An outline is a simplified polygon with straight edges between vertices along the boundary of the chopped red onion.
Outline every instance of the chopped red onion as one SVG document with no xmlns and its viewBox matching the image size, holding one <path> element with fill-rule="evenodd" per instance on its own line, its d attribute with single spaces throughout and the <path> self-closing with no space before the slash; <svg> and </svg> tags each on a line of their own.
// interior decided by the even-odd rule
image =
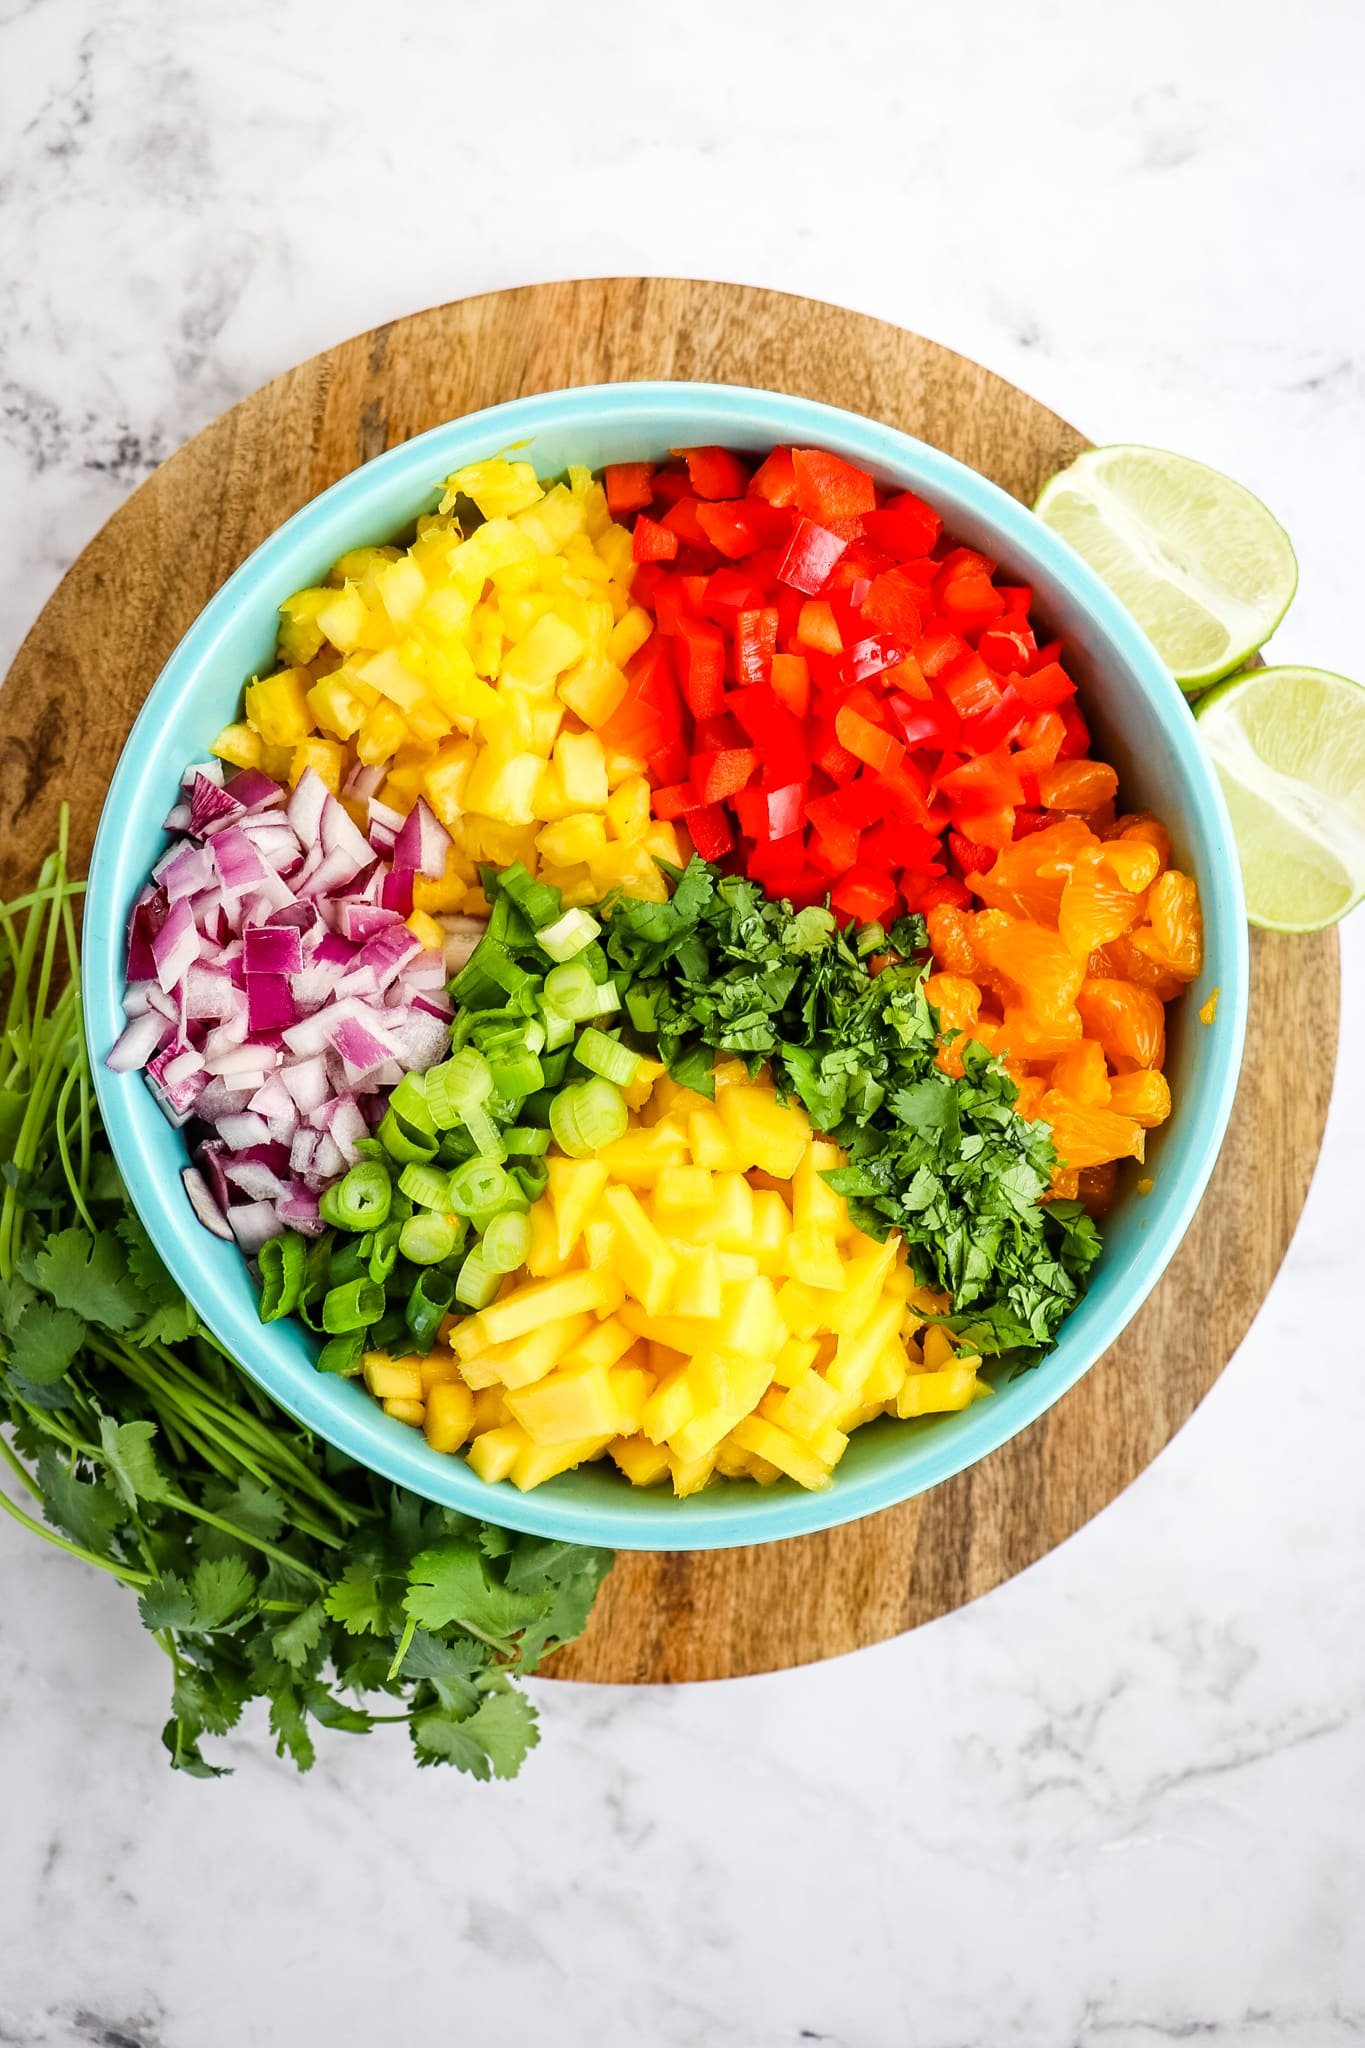
<svg viewBox="0 0 1365 2048">
<path fill-rule="evenodd" d="M 199 1221 L 218 1238 L 231 1241 L 233 1235 L 223 1210 L 215 1199 L 201 1173 L 191 1165 L 182 1170 L 181 1177 L 192 1207 Z"/>
<path fill-rule="evenodd" d="M 116 1072 L 135 1071 L 144 1067 L 171 1034 L 172 1027 L 166 1019 L 149 1008 L 142 1014 L 131 1017 L 106 1059 L 107 1068 Z"/>
<path fill-rule="evenodd" d="M 450 835 L 436 817 L 423 798 L 419 799 L 398 832 L 393 847 L 393 868 L 395 873 L 415 872 L 437 879 L 444 875 L 446 855 L 451 843 Z"/>
<path fill-rule="evenodd" d="M 227 1222 L 243 1254 L 250 1258 L 272 1237 L 283 1234 L 284 1226 L 272 1201 L 261 1200 L 241 1206 L 233 1206 L 227 1213 Z"/>
<path fill-rule="evenodd" d="M 151 951 L 158 983 L 163 992 L 169 993 L 181 980 L 200 953 L 201 943 L 188 901 L 183 899 L 170 906 L 164 924 L 151 940 Z"/>
</svg>

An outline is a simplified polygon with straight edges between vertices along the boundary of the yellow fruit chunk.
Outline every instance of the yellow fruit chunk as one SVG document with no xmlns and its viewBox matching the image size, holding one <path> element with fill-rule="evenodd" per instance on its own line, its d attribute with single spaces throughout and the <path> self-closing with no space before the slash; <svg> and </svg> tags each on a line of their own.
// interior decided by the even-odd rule
<svg viewBox="0 0 1365 2048">
<path fill-rule="evenodd" d="M 810 1122 L 801 1108 L 780 1105 L 770 1089 L 749 1085 L 732 1085 L 718 1091 L 717 1109 L 722 1124 L 742 1169 L 760 1167 L 779 1180 L 791 1180 L 810 1144 Z"/>
<path fill-rule="evenodd" d="M 703 1489 L 714 1472 L 716 1460 L 714 1451 L 690 1461 L 683 1460 L 673 1453 L 669 1453 L 669 1464 L 672 1477 L 675 1496 L 682 1499 Z"/>
<path fill-rule="evenodd" d="M 846 1269 L 833 1237 L 813 1227 L 796 1228 L 788 1237 L 782 1249 L 782 1267 L 787 1276 L 810 1288 L 840 1291 L 846 1284 Z"/>
<path fill-rule="evenodd" d="M 829 1468 L 780 1426 L 758 1416 L 749 1416 L 735 1426 L 732 1437 L 739 1447 L 761 1457 L 801 1485 L 811 1490 L 819 1490 L 828 1484 Z"/>
<path fill-rule="evenodd" d="M 969 1405 L 973 1397 L 979 1358 L 938 1370 L 908 1374 L 896 1399 L 896 1413 L 903 1418 L 938 1412 L 961 1410 Z"/>
<path fill-rule="evenodd" d="M 246 724 L 230 724 L 222 730 L 212 744 L 210 751 L 218 757 L 239 768 L 260 767 L 263 745 L 262 737 Z"/>
<path fill-rule="evenodd" d="M 829 1141 L 816 1139 L 808 1146 L 793 1175 L 793 1214 L 797 1230 L 816 1229 L 840 1241 L 850 1236 L 853 1229 L 843 1197 L 837 1194 L 822 1177 L 823 1172 L 841 1167 L 845 1162 L 840 1148 Z"/>
<path fill-rule="evenodd" d="M 696 1415 L 696 1389 L 685 1368 L 677 1371 L 669 1378 L 660 1382 L 645 1404 L 640 1423 L 641 1430 L 650 1441 L 657 1444 L 673 1439 Z"/>
<path fill-rule="evenodd" d="M 461 1447 L 469 1437 L 473 1422 L 474 1398 L 469 1388 L 460 1382 L 442 1381 L 427 1390 L 424 1426 L 427 1440 L 432 1449 L 451 1454 Z"/>
<path fill-rule="evenodd" d="M 618 1434 L 618 1403 L 608 1367 L 597 1364 L 569 1371 L 560 1369 L 519 1392 L 508 1393 L 508 1408 L 535 1443 L 557 1445 L 600 1435 Z"/>
<path fill-rule="evenodd" d="M 642 1435 L 635 1435 L 615 1441 L 610 1448 L 610 1455 L 632 1485 L 642 1487 L 656 1485 L 671 1474 L 668 1448 L 662 1444 L 655 1444 Z"/>
<path fill-rule="evenodd" d="M 467 1378 L 473 1383 L 476 1378 L 486 1384 L 497 1382 L 509 1389 L 523 1388 L 543 1378 L 593 1327 L 592 1318 L 586 1314 L 572 1314 L 565 1317 L 546 1320 L 530 1331 L 505 1342 L 490 1346 L 462 1364 Z"/>
<path fill-rule="evenodd" d="M 677 1274 L 677 1257 L 657 1230 L 630 1187 L 616 1186 L 607 1188 L 602 1205 L 616 1228 L 615 1265 L 626 1290 L 652 1315 L 663 1314 L 670 1300 Z"/>
<path fill-rule="evenodd" d="M 531 1448 L 530 1441 L 519 1425 L 510 1423 L 488 1430 L 476 1436 L 467 1453 L 468 1463 L 480 1478 L 489 1483 L 495 1483 L 508 1477 L 521 1452 Z"/>
<path fill-rule="evenodd" d="M 720 1255 L 713 1245 L 695 1245 L 677 1244 L 675 1248 L 677 1271 L 673 1292 L 673 1309 L 676 1316 L 707 1319 L 717 1317 L 722 1313 L 723 1301 Z"/>
<path fill-rule="evenodd" d="M 653 1188 L 661 1173 L 670 1168 L 686 1168 L 687 1145 L 680 1133 L 663 1124 L 652 1127 L 636 1127 L 595 1154 L 593 1163 L 602 1165 L 605 1176 L 636 1188 Z"/>
<path fill-rule="evenodd" d="M 463 1324 L 454 1326 L 451 1346 L 462 1359 L 496 1344 L 526 1335 L 548 1320 L 585 1313 L 608 1314 L 620 1306 L 625 1291 L 617 1275 L 598 1269 L 528 1283 L 483 1310 Z"/>
<path fill-rule="evenodd" d="M 613 1366 L 629 1352 L 636 1339 L 636 1334 L 614 1315 L 589 1326 L 585 1333 L 567 1348 L 563 1356 L 563 1364 L 569 1368 L 592 1365 Z"/>
<path fill-rule="evenodd" d="M 409 1399 L 421 1401 L 423 1392 L 420 1362 L 414 1358 L 395 1360 L 386 1353 L 376 1351 L 365 1353 L 362 1364 L 362 1372 L 365 1384 L 372 1396 L 379 1399 Z"/>
<path fill-rule="evenodd" d="M 608 1168 L 600 1156 L 581 1160 L 547 1158 L 548 1185 L 547 1196 L 554 1215 L 556 1253 L 560 1266 L 564 1265 L 580 1239 L 586 1224 L 608 1182 Z"/>
</svg>

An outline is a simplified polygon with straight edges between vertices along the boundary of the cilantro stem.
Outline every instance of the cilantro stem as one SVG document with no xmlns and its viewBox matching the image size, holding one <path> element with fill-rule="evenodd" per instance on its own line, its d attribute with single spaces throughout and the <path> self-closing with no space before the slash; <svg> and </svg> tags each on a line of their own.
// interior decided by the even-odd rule
<svg viewBox="0 0 1365 2048">
<path fill-rule="evenodd" d="M 137 1571 L 111 1558 L 106 1558 L 75 1544 L 29 1515 L 4 1492 L 0 1490 L 0 1509 L 29 1530 L 56 1548 L 81 1561 L 92 1565 L 118 1578 L 125 1584 L 145 1587 L 152 1583 L 151 1575 Z"/>
<path fill-rule="evenodd" d="M 167 1505 L 223 1532 L 235 1540 L 255 1549 L 295 1574 L 309 1578 L 322 1588 L 329 1584 L 324 1575 L 266 1540 L 249 1533 L 227 1519 L 199 1506 L 171 1489 L 164 1496 Z"/>
<path fill-rule="evenodd" d="M 69 1149 L 66 1121 L 67 1104 L 72 1091 L 83 1078 L 82 1068 L 74 1065 L 69 1072 L 58 1098 L 54 1121 L 54 1133 L 66 1180 L 75 1206 L 82 1220 L 93 1235 L 96 1227 L 85 1201 L 82 1183 L 73 1166 Z"/>
<path fill-rule="evenodd" d="M 41 1487 L 31 1474 L 5 1438 L 0 1434 L 0 1454 L 33 1497 L 41 1503 L 44 1497 Z"/>
</svg>

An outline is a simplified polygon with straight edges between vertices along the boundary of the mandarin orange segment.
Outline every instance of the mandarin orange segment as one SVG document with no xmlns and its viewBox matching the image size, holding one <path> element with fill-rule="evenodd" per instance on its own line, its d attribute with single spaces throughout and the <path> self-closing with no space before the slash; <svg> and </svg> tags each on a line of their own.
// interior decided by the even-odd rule
<svg viewBox="0 0 1365 2048">
<path fill-rule="evenodd" d="M 1055 926 L 1063 889 L 1079 854 L 1096 843 L 1089 827 L 1078 818 L 1065 818 L 1004 848 L 990 869 L 967 877 L 970 885 L 988 907 Z"/>
<path fill-rule="evenodd" d="M 1160 871 L 1170 865 L 1172 847 L 1170 837 L 1163 824 L 1151 812 L 1123 813 L 1104 829 L 1101 836 L 1107 841 L 1124 840 L 1152 845 L 1158 855 Z"/>
<path fill-rule="evenodd" d="M 1194 879 L 1172 868 L 1163 874 L 1147 895 L 1147 924 L 1133 934 L 1133 945 L 1157 966 L 1187 982 L 1197 977 L 1202 964 L 1202 918 Z"/>
<path fill-rule="evenodd" d="M 1110 1106 L 1147 1129 L 1154 1128 L 1167 1120 L 1171 1111 L 1171 1095 L 1169 1086 L 1163 1074 L 1153 1069 L 1138 1069 L 1114 1076 L 1110 1091 Z"/>
<path fill-rule="evenodd" d="M 962 976 L 949 973 L 935 973 L 924 982 L 925 996 L 937 1012 L 941 1047 L 936 1059 L 939 1069 L 953 1078 L 961 1078 L 963 1073 L 962 1044 L 957 1034 L 972 1034 L 981 1008 L 982 992 L 976 983 Z"/>
<path fill-rule="evenodd" d="M 1134 945 L 1132 935 L 1124 935 L 1091 953 L 1087 968 L 1087 976 L 1128 981 L 1149 990 L 1165 1003 L 1184 992 L 1185 982 L 1162 968 Z"/>
<path fill-rule="evenodd" d="M 1096 1040 L 1084 1039 L 1069 1048 L 1053 1063 L 1049 1078 L 1051 1088 L 1070 1097 L 1084 1107 L 1103 1107 L 1111 1104 L 1111 1083 L 1103 1050 Z"/>
<path fill-rule="evenodd" d="M 1146 839 L 1119 839 L 1102 842 L 1099 856 L 1101 863 L 1111 871 L 1122 888 L 1139 896 L 1148 889 L 1161 872 L 1163 863 L 1158 848 Z"/>
<path fill-rule="evenodd" d="M 1143 913 L 1143 899 L 1118 878 L 1106 856 L 1108 849 L 1098 847 L 1081 854 L 1061 894 L 1057 923 L 1062 937 L 1072 954 L 1083 961 L 1093 949 L 1124 934 L 1140 923 Z M 1150 859 L 1152 849 L 1143 849 Z"/>
<path fill-rule="evenodd" d="M 1079 1196 L 1080 1175 L 1076 1169 L 1060 1166 L 1054 1169 L 1048 1193 L 1042 1200 L 1074 1200 Z"/>
<path fill-rule="evenodd" d="M 934 959 L 940 967 L 954 974 L 969 976 L 976 972 L 977 962 L 969 934 L 970 919 L 968 913 L 947 904 L 932 907 L 926 914 L 926 923 L 929 940 Z"/>
<path fill-rule="evenodd" d="M 1108 764 L 1093 760 L 1067 760 L 1041 770 L 1038 776 L 1039 799 L 1045 809 L 1085 815 L 1097 812 L 1116 797 L 1118 786 L 1117 772 Z"/>
<path fill-rule="evenodd" d="M 1144 1154 L 1145 1134 L 1139 1125 L 1109 1108 L 1086 1107 L 1051 1089 L 1042 1098 L 1040 1118 L 1051 1126 L 1054 1145 L 1063 1164 L 1078 1170 L 1129 1157 L 1142 1161 Z"/>
<path fill-rule="evenodd" d="M 1047 1090 L 1047 1083 L 1043 1078 L 1036 1076 L 1027 1076 L 1019 1082 L 1015 1108 L 1017 1114 L 1027 1122 L 1037 1118 L 1042 1100 Z"/>
<path fill-rule="evenodd" d="M 1037 1017 L 1050 1017 L 1071 1009 L 1085 973 L 1084 958 L 1077 960 L 1059 934 L 1029 920 L 1013 918 L 995 910 L 976 914 L 972 931 L 973 943 L 982 962 L 1006 980 L 1021 1006 Z"/>
<path fill-rule="evenodd" d="M 1042 1019 L 1027 1010 L 1007 1008 L 1002 1022 L 994 1034 L 995 1048 L 1015 1060 L 1041 1063 L 1049 1066 L 1080 1040 L 1083 1033 L 1081 1020 L 1074 1007 Z"/>
<path fill-rule="evenodd" d="M 1075 1002 L 1087 1036 L 1098 1040 L 1116 1074 L 1139 1068 L 1160 1068 L 1164 1062 L 1165 1047 L 1164 1008 L 1159 998 L 1149 990 L 1122 981 L 1091 978 L 1084 981 Z"/>
</svg>

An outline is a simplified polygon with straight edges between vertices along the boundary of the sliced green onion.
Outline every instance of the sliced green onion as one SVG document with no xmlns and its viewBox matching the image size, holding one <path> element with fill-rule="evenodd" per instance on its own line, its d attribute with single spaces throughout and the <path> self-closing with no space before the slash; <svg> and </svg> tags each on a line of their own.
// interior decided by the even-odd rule
<svg viewBox="0 0 1365 2048">
<path fill-rule="evenodd" d="M 466 1111 L 487 1101 L 493 1091 L 493 1077 L 487 1061 L 481 1052 L 472 1046 L 465 1046 L 448 1060 L 426 1073 L 426 1098 L 437 1127 L 447 1129 L 459 1122 Z"/>
<path fill-rule="evenodd" d="M 258 1255 L 261 1284 L 259 1314 L 261 1322 L 271 1322 L 293 1311 L 302 1300 L 307 1268 L 307 1241 L 298 1232 L 287 1232 L 265 1241 Z"/>
<path fill-rule="evenodd" d="M 366 1237 L 351 1237 L 341 1241 L 332 1240 L 333 1248 L 321 1278 L 321 1291 L 351 1279 L 362 1277 L 368 1269 L 369 1252 L 367 1248 L 370 1239 Z M 320 1207 L 326 1204 L 325 1192 Z M 317 1274 L 313 1290 L 317 1291 Z M 324 1247 L 328 1241 L 322 1240 Z"/>
<path fill-rule="evenodd" d="M 493 1273 L 504 1274 L 513 1272 L 524 1263 L 530 1244 L 531 1231 L 529 1217 L 523 1212 L 507 1212 L 493 1218 L 485 1230 L 479 1248 L 482 1261 Z"/>
<path fill-rule="evenodd" d="M 565 1016 L 551 1005 L 545 1002 L 541 1011 L 545 1035 L 544 1050 L 552 1052 L 572 1041 L 576 1027 L 573 1020 Z"/>
<path fill-rule="evenodd" d="M 426 1092 L 425 1075 L 409 1072 L 402 1076 L 389 1097 L 389 1108 L 399 1115 L 407 1127 L 424 1136 L 434 1135 L 435 1128 Z"/>
<path fill-rule="evenodd" d="M 457 1247 L 460 1237 L 460 1226 L 454 1216 L 429 1211 L 413 1216 L 403 1224 L 399 1240 L 399 1249 L 403 1257 L 418 1265 L 435 1265 L 449 1257 Z"/>
<path fill-rule="evenodd" d="M 411 1355 L 412 1349 L 403 1307 L 399 1306 L 388 1309 L 384 1316 L 370 1329 L 364 1348 L 384 1351 L 396 1357 Z"/>
<path fill-rule="evenodd" d="M 464 1113 L 463 1122 L 479 1154 L 486 1159 L 497 1161 L 503 1157 L 503 1147 L 498 1129 L 484 1108 L 468 1108 Z"/>
<path fill-rule="evenodd" d="M 448 1274 L 427 1269 L 419 1278 L 405 1306 L 405 1320 L 416 1345 L 427 1351 L 435 1342 L 441 1323 L 450 1310 L 455 1297 L 455 1285 Z"/>
<path fill-rule="evenodd" d="M 449 1176 L 439 1169 L 428 1165 L 410 1164 L 404 1168 L 399 1178 L 399 1188 L 417 1207 L 429 1210 L 446 1211 L 450 1206 Z"/>
<path fill-rule="evenodd" d="M 390 1157 L 400 1162 L 421 1162 L 430 1160 L 435 1154 L 437 1143 L 434 1133 L 430 1136 L 414 1133 L 400 1120 L 393 1110 L 388 1109 L 378 1128 L 378 1137 Z"/>
<path fill-rule="evenodd" d="M 574 1058 L 591 1072 L 621 1087 L 628 1085 L 636 1077 L 641 1065 L 640 1057 L 617 1040 L 591 1027 L 580 1033 L 574 1045 Z"/>
<path fill-rule="evenodd" d="M 490 1269 L 482 1259 L 480 1248 L 476 1246 L 464 1260 L 454 1286 L 454 1299 L 471 1310 L 477 1311 L 487 1306 L 496 1296 L 502 1276 Z"/>
<path fill-rule="evenodd" d="M 568 910 L 553 924 L 538 930 L 535 935 L 537 944 L 557 963 L 568 962 L 597 938 L 601 930 L 600 924 L 584 908 L 576 907 Z"/>
<path fill-rule="evenodd" d="M 365 1333 L 362 1329 L 331 1337 L 323 1346 L 317 1358 L 317 1369 L 321 1372 L 354 1377 L 361 1371 L 366 1347 Z"/>
<path fill-rule="evenodd" d="M 607 1080 L 597 1077 L 568 1086 L 556 1097 L 550 1112 L 551 1130 L 562 1151 L 572 1158 L 586 1157 L 624 1135 L 629 1121 L 627 1107 L 617 1087 Z"/>
<path fill-rule="evenodd" d="M 507 1170 L 496 1162 L 476 1157 L 457 1169 L 449 1176 L 449 1206 L 459 1214 L 467 1216 L 491 1216 L 520 1204 L 520 1193 Z"/>
<path fill-rule="evenodd" d="M 519 1160 L 511 1166 L 510 1171 L 515 1182 L 521 1189 L 528 1203 L 533 1203 L 543 1195 L 548 1185 L 548 1169 L 543 1159 Z"/>
<path fill-rule="evenodd" d="M 377 1161 L 363 1160 L 349 1170 L 340 1182 L 326 1191 L 332 1212 L 325 1220 L 352 1231 L 366 1231 L 379 1227 L 388 1217 L 392 1200 L 392 1184 L 388 1170 Z"/>
<path fill-rule="evenodd" d="M 322 1314 L 323 1328 L 330 1336 L 363 1330 L 384 1314 L 385 1300 L 383 1288 L 366 1279 L 355 1279 L 330 1289 L 324 1300 Z"/>
<path fill-rule="evenodd" d="M 546 1129 L 527 1126 L 515 1126 L 501 1133 L 506 1157 L 540 1157 L 548 1148 L 550 1134 Z"/>
<path fill-rule="evenodd" d="M 596 986 L 596 1005 L 595 1014 L 600 1016 L 613 1013 L 621 1008 L 621 1001 L 615 981 L 610 979 Z"/>
<path fill-rule="evenodd" d="M 598 986 L 587 964 L 580 958 L 574 958 L 549 970 L 544 983 L 544 1002 L 546 1007 L 575 1022 L 585 1022 L 598 1014 Z"/>
<path fill-rule="evenodd" d="M 627 988 L 625 996 L 625 1008 L 631 1024 L 635 1030 L 646 1036 L 654 1036 L 657 1032 L 657 991 L 638 987 Z"/>
<path fill-rule="evenodd" d="M 545 1083 L 541 1061 L 534 1052 L 523 1050 L 519 1055 L 496 1057 L 492 1062 L 495 1084 L 499 1096 L 506 1101 L 514 1101 L 537 1091 Z"/>
<path fill-rule="evenodd" d="M 368 1260 L 368 1271 L 371 1281 L 381 1286 L 389 1279 L 397 1264 L 401 1232 L 405 1224 L 397 1218 L 392 1218 L 373 1234 L 373 1241 Z"/>
<path fill-rule="evenodd" d="M 509 995 L 534 981 L 535 977 L 515 962 L 507 948 L 501 941 L 485 933 L 468 962 L 450 985 L 457 1001 L 464 1003 L 481 982 L 490 982 L 499 990 Z"/>
<path fill-rule="evenodd" d="M 501 896 L 510 900 L 524 916 L 532 930 L 551 921 L 559 916 L 562 900 L 559 890 L 552 885 L 533 879 L 522 863 L 516 862 L 501 871 L 498 877 L 498 885 Z"/>
</svg>

